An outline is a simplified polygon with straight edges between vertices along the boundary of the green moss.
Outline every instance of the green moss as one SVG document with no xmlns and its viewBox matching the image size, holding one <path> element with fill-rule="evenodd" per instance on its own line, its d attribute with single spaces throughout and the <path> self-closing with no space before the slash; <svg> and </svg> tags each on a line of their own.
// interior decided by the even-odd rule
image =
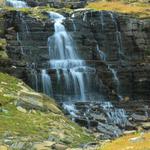
<svg viewBox="0 0 150 150">
<path fill-rule="evenodd" d="M 0 58 L 4 59 L 8 59 L 8 56 L 6 52 L 4 51 L 0 51 Z"/>
<path fill-rule="evenodd" d="M 0 128 L 0 140 L 4 138 L 4 136 L 7 133 L 14 137 L 29 137 L 30 141 L 34 142 L 39 141 L 47 140 L 49 136 L 54 138 L 56 142 L 68 144 L 69 147 L 76 147 L 80 145 L 80 144 L 84 144 L 94 140 L 94 137 L 87 133 L 80 127 L 76 124 L 67 119 L 62 113 L 57 106 L 54 101 L 46 96 L 40 94 L 36 94 L 33 90 L 23 83 L 22 81 L 10 76 L 7 74 L 0 73 Z M 23 99 L 23 98 L 27 99 L 28 97 L 27 93 L 28 95 L 32 94 L 33 93 L 34 94 L 29 97 L 31 97 L 35 95 L 34 99 L 35 97 L 40 102 L 39 98 L 45 102 L 42 103 L 52 111 L 41 111 L 40 109 L 36 109 L 35 111 L 26 110 L 26 113 L 20 112 L 15 105 L 16 101 L 20 101 L 20 103 Z M 20 95 L 22 99 L 20 98 L 18 92 L 22 89 L 25 95 Z"/>
<path fill-rule="evenodd" d="M 7 44 L 6 39 L 1 39 L 0 37 L 0 51 L 5 50 Z"/>
<path fill-rule="evenodd" d="M 48 14 L 47 16 L 45 12 L 53 11 L 61 13 L 70 13 L 72 10 L 68 8 L 56 9 L 58 8 L 53 8 L 49 6 L 44 6 L 29 8 L 23 8 L 15 9 L 17 8 L 7 7 L 6 6 L 2 8 L 6 11 L 16 11 L 16 10 L 28 15 L 32 17 L 37 19 L 38 20 L 44 20 L 48 18 Z"/>
</svg>

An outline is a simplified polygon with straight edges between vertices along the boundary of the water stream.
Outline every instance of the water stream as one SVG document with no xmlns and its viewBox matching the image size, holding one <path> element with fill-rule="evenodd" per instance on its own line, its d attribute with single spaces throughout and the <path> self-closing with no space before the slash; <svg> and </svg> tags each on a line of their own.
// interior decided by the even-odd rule
<svg viewBox="0 0 150 150">
<path fill-rule="evenodd" d="M 54 20 L 54 27 L 55 31 L 53 35 L 48 38 L 48 43 L 49 55 L 50 61 L 49 59 L 50 69 L 56 70 L 57 76 L 57 82 L 62 83 L 61 81 L 63 80 L 63 86 L 64 94 L 69 94 L 73 95 L 74 99 L 81 100 L 85 101 L 87 99 L 86 94 L 88 92 L 88 88 L 90 87 L 89 79 L 89 72 L 93 72 L 94 68 L 88 67 L 85 62 L 85 61 L 81 59 L 78 55 L 76 46 L 71 36 L 66 30 L 64 24 L 63 26 L 63 21 L 65 17 L 57 13 L 51 12 L 49 12 L 49 15 L 50 19 Z"/>
<path fill-rule="evenodd" d="M 6 0 L 6 4 L 7 6 L 11 6 L 17 8 L 27 8 L 28 6 L 26 2 L 25 1 L 17 0 Z"/>
<path fill-rule="evenodd" d="M 93 101 L 97 101 L 96 105 L 98 105 L 98 109 L 104 112 L 107 117 L 107 124 L 119 124 L 119 126 L 125 126 L 126 122 L 126 113 L 123 109 L 115 108 L 107 98 L 101 92 L 97 87 L 96 78 L 96 69 L 87 65 L 85 60 L 79 57 L 78 49 L 74 40 L 70 34 L 66 29 L 64 25 L 64 21 L 66 18 L 60 14 L 53 12 L 49 12 L 49 17 L 54 23 L 54 31 L 53 35 L 49 36 L 47 40 L 48 45 L 48 49 L 49 59 L 46 64 L 42 69 L 41 67 L 40 75 L 37 74 L 35 67 L 31 67 L 31 73 L 35 81 L 34 87 L 37 91 L 41 88 L 44 93 L 48 95 L 53 97 L 59 101 L 67 112 L 71 115 L 73 120 L 78 117 L 81 118 L 83 117 L 87 122 L 88 128 L 91 128 L 91 118 L 90 114 L 92 113 L 94 105 Z M 112 73 L 112 78 L 116 84 L 117 90 L 118 93 L 120 84 L 117 72 L 111 65 L 112 64 L 107 63 L 107 56 L 100 48 L 97 43 L 96 50 L 99 55 L 100 59 L 106 63 L 109 71 Z M 86 102 L 92 103 L 85 107 L 86 108 L 84 112 L 80 111 L 76 106 L 79 102 L 83 102 L 86 104 Z M 101 17 L 100 17 L 102 24 L 102 30 L 103 30 L 105 23 L 104 24 L 103 12 L 101 12 Z M 82 21 L 85 21 L 87 18 L 86 12 Z M 73 21 L 74 32 L 76 32 L 76 26 Z M 17 36 L 18 42 L 21 43 L 20 39 L 19 34 Z M 25 24 L 24 28 L 29 31 Z M 39 87 L 39 83 L 41 83 L 41 87 Z M 50 74 L 52 70 L 53 74 Z"/>
</svg>

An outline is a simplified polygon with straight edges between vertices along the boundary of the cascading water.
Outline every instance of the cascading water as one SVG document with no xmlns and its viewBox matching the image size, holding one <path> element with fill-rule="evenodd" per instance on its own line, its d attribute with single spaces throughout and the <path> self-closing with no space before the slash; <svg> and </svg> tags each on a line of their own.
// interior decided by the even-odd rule
<svg viewBox="0 0 150 150">
<path fill-rule="evenodd" d="M 11 6 L 17 8 L 24 8 L 28 7 L 27 3 L 23 1 L 19 0 L 6 0 L 6 4 L 7 6 Z"/>
<path fill-rule="evenodd" d="M 124 126 L 126 123 L 126 114 L 124 110 L 115 108 L 112 104 L 99 93 L 96 93 L 96 89 L 92 86 L 97 84 L 91 81 L 91 77 L 96 78 L 95 77 L 96 70 L 86 65 L 85 61 L 79 58 L 75 44 L 70 34 L 66 30 L 64 24 L 63 26 L 63 21 L 65 17 L 57 13 L 49 12 L 49 17 L 54 20 L 54 34 L 48 38 L 48 43 L 49 59 L 48 63 L 50 68 L 45 67 L 46 69 L 41 69 L 41 77 L 43 92 L 50 96 L 54 95 L 53 96 L 61 102 L 62 101 L 63 107 L 67 110 L 74 120 L 79 117 L 83 117 L 86 119 L 89 129 L 91 126 L 90 113 L 92 113 L 94 105 L 90 105 L 82 114 L 76 107 L 79 101 L 93 103 L 90 101 L 100 101 L 98 105 L 99 109 L 106 113 L 108 125 L 110 123 L 117 124 L 120 126 Z M 97 51 L 101 59 L 106 63 L 107 55 L 100 49 L 97 43 Z M 119 80 L 117 76 L 117 72 L 108 64 L 108 69 L 112 72 L 114 81 L 118 84 Z M 49 76 L 52 74 L 47 70 L 53 70 L 57 79 L 57 86 L 52 84 L 51 79 L 53 80 L 53 76 Z M 104 28 L 103 12 L 101 18 L 102 22 Z M 84 13 L 84 17 L 83 22 L 88 17 Z M 74 27 L 74 32 L 76 32 L 76 27 Z M 95 92 L 95 93 L 92 93 L 92 89 Z M 92 77 L 91 74 L 95 74 Z M 59 86 L 59 91 L 58 89 Z"/>
<path fill-rule="evenodd" d="M 88 89 L 89 86 L 87 81 L 88 77 L 87 78 L 90 68 L 93 73 L 93 68 L 91 68 L 86 66 L 85 61 L 80 59 L 77 53 L 77 51 L 76 47 L 72 38 L 67 32 L 64 25 L 62 23 L 65 18 L 65 17 L 57 13 L 51 12 L 49 13 L 50 19 L 54 19 L 54 28 L 55 30 L 54 35 L 50 36 L 48 39 L 49 55 L 50 59 L 49 64 L 50 62 L 50 68 L 56 70 L 57 74 L 58 82 L 61 80 L 63 75 L 64 81 L 64 93 L 74 95 L 75 100 L 86 100 L 86 93 Z M 86 87 L 85 85 L 86 82 Z"/>
<path fill-rule="evenodd" d="M 118 50 L 118 54 L 120 55 L 124 55 L 123 52 L 123 48 L 122 41 L 121 32 L 120 32 L 115 18 L 113 13 L 111 12 L 109 12 L 111 18 L 113 23 L 114 23 L 116 32 L 115 35 L 116 33 L 116 38 L 117 42 L 118 46 L 117 44 Z"/>
<path fill-rule="evenodd" d="M 99 55 L 101 60 L 102 60 L 107 64 L 108 68 L 108 69 L 112 74 L 113 77 L 112 77 L 116 85 L 116 89 L 118 96 L 118 97 L 121 101 L 123 98 L 120 94 L 120 82 L 118 77 L 117 72 L 114 68 L 112 68 L 111 64 L 107 63 L 106 58 L 107 60 L 107 55 L 102 51 L 100 49 L 98 44 L 97 43 L 96 49 Z M 115 27 L 115 33 L 117 44 L 117 48 L 119 56 L 122 55 L 123 55 L 123 48 L 122 43 L 121 32 L 120 32 L 115 18 L 113 13 L 112 12 L 108 12 L 108 14 L 109 14 L 112 21 Z M 105 23 L 104 22 L 104 15 L 102 10 L 99 14 L 100 16 L 101 27 L 102 33 L 104 28 Z"/>
<path fill-rule="evenodd" d="M 52 96 L 52 92 L 53 94 L 52 89 L 51 78 L 50 77 L 45 69 L 43 69 L 42 72 L 42 82 L 43 92 L 48 95 L 51 96 Z"/>
</svg>

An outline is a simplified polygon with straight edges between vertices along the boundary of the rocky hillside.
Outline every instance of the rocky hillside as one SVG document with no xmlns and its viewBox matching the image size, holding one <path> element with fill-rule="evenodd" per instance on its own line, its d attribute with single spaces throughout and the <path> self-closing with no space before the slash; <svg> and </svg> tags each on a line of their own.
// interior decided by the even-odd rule
<svg viewBox="0 0 150 150">
<path fill-rule="evenodd" d="M 17 9 L 4 6 L 0 11 L 0 73 L 0 91 L 0 150 L 10 149 L 14 150 L 23 149 L 35 149 L 39 150 L 46 149 L 51 149 L 62 150 L 74 148 L 85 149 L 91 148 L 96 149 L 90 146 L 95 144 L 95 136 L 99 140 L 111 139 L 121 135 L 133 133 L 115 141 L 102 145 L 102 150 L 122 150 L 118 145 L 126 141 L 127 149 L 133 148 L 137 150 L 134 144 L 141 144 L 145 143 L 145 148 L 149 149 L 149 133 L 144 132 L 150 130 L 150 105 L 149 101 L 150 93 L 150 14 L 148 2 L 144 2 L 131 3 L 127 0 L 126 2 L 111 1 L 101 2 L 102 1 L 89 2 L 86 9 L 73 10 L 66 8 L 58 9 L 47 6 L 39 6 L 41 1 L 36 2 L 38 7 Z M 76 116 L 72 119 L 80 125 L 88 128 L 94 133 L 94 137 L 88 130 L 77 125 L 65 117 L 62 111 L 60 99 L 64 96 L 65 91 L 67 91 L 64 87 L 65 81 L 63 69 L 60 67 L 60 77 L 63 81 L 58 86 L 58 69 L 49 67 L 49 58 L 47 41 L 49 37 L 53 36 L 55 32 L 54 20 L 48 17 L 49 11 L 57 12 L 66 17 L 62 22 L 68 34 L 73 38 L 78 50 L 79 55 L 86 63 L 90 69 L 86 71 L 90 73 L 93 66 L 91 79 L 93 83 L 90 90 L 102 95 L 108 100 L 104 106 L 100 98 L 94 101 L 95 95 L 88 101 L 78 101 L 73 104 L 76 106 L 77 111 L 71 112 Z M 41 69 L 46 69 L 47 73 L 51 77 L 55 100 L 41 93 L 43 89 L 42 85 L 41 74 Z M 71 118 L 68 110 L 64 112 Z M 1 0 L 0 4 L 4 4 Z"/>
<path fill-rule="evenodd" d="M 20 150 L 35 149 L 39 150 L 46 149 L 51 149 L 52 147 L 57 150 L 61 150 L 73 147 L 84 147 L 89 142 L 94 140 L 93 136 L 89 134 L 83 129 L 74 123 L 65 118 L 63 114 L 56 104 L 55 104 L 54 100 L 44 95 L 37 93 L 26 85 L 22 81 L 10 76 L 6 74 L 0 73 L 0 126 L 1 124 L 0 133 L 0 150 L 7 149 L 22 149 Z"/>
</svg>

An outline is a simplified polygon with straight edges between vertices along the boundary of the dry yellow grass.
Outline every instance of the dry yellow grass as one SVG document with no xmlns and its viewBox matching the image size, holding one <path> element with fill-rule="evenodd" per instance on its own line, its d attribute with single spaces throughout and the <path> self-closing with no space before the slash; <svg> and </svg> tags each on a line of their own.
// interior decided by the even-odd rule
<svg viewBox="0 0 150 150">
<path fill-rule="evenodd" d="M 104 144 L 99 150 L 150 150 L 150 133 L 146 133 L 142 135 L 138 134 L 133 134 L 124 136 L 117 139 L 109 143 Z M 135 137 L 139 137 L 139 141 L 138 139 L 134 141 L 131 141 L 132 138 L 137 138 Z"/>
<path fill-rule="evenodd" d="M 150 4 L 137 4 L 135 5 L 131 4 L 127 4 L 120 2 L 115 1 L 113 2 L 95 2 L 89 3 L 87 7 L 90 8 L 98 10 L 106 10 L 119 12 L 128 14 L 132 14 L 141 18 L 149 18 L 150 16 Z"/>
<path fill-rule="evenodd" d="M 5 2 L 4 0 L 0 0 L 0 6 L 3 6 Z"/>
</svg>

